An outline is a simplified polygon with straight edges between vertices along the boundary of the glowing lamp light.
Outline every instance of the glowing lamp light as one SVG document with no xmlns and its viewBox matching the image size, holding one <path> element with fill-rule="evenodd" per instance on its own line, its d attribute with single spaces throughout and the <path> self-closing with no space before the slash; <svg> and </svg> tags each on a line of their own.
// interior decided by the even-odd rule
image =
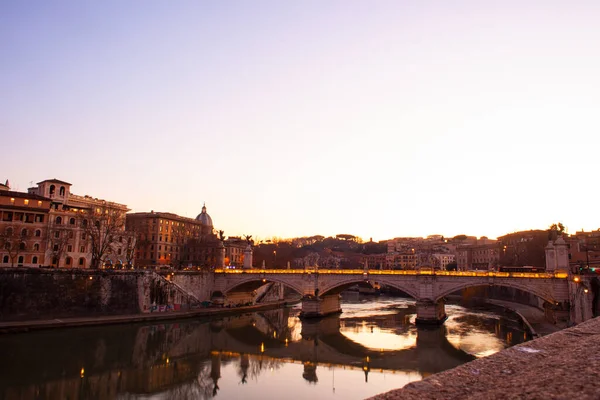
<svg viewBox="0 0 600 400">
<path fill-rule="evenodd" d="M 589 291 L 586 287 L 584 290 L 584 294 L 585 292 L 587 294 Z"/>
<path fill-rule="evenodd" d="M 265 349 L 265 347 L 264 343 L 261 343 L 260 350 L 261 353 L 264 353 Z"/>
<path fill-rule="evenodd" d="M 80 371 L 80 377 L 83 378 L 84 376 L 84 371 L 85 373 L 83 366 Z"/>
<path fill-rule="evenodd" d="M 574 282 L 579 282 L 580 280 L 580 278 L 576 276 L 576 277 L 573 278 Z"/>
</svg>

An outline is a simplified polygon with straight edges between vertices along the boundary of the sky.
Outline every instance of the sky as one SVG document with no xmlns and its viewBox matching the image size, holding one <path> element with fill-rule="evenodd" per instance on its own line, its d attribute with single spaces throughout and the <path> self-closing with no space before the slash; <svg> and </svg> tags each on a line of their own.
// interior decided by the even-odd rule
<svg viewBox="0 0 600 400">
<path fill-rule="evenodd" d="M 228 235 L 251 234 L 259 238 L 346 234 L 379 240 L 402 236 L 452 235 L 463 234 L 493 237 L 518 230 L 543 229 L 560 220 L 570 231 L 600 229 L 600 157 L 600 1 L 348 1 L 127 1 L 0 1 L 0 180 L 9 179 L 13 190 L 25 191 L 30 184 L 54 177 L 72 183 L 72 192 L 127 204 L 133 212 L 164 211 L 195 218 L 205 201 L 216 228 Z"/>
</svg>

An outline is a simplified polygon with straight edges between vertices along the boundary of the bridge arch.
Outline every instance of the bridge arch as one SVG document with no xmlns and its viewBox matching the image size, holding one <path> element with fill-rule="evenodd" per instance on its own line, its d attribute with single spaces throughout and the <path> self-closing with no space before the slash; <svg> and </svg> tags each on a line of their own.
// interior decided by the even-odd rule
<svg viewBox="0 0 600 400">
<path fill-rule="evenodd" d="M 225 295 L 229 293 L 234 292 L 238 289 L 246 290 L 250 289 L 254 290 L 268 283 L 279 283 L 297 292 L 302 295 L 303 294 L 303 290 L 302 286 L 295 282 L 276 276 L 267 275 L 263 277 L 264 276 L 253 276 L 251 275 L 238 280 L 229 285 L 222 291 Z"/>
<path fill-rule="evenodd" d="M 548 302 L 553 304 L 557 301 L 553 295 L 547 289 L 548 284 L 546 283 L 530 285 L 522 284 L 518 282 L 479 282 L 476 281 L 472 282 L 462 282 L 455 284 L 446 286 L 437 293 L 434 300 L 436 302 L 448 295 L 459 290 L 475 287 L 495 286 L 512 288 L 520 290 L 524 292 L 532 294 Z"/>
<path fill-rule="evenodd" d="M 418 287 L 416 287 L 412 282 L 403 282 L 395 280 L 389 280 L 385 277 L 369 278 L 368 281 L 372 281 L 392 287 L 401 291 L 407 294 L 411 297 L 417 300 L 419 299 Z M 364 277 L 353 277 L 351 276 L 331 284 L 327 284 L 320 288 L 320 295 L 334 294 L 339 293 L 348 288 L 356 284 L 365 282 Z"/>
</svg>

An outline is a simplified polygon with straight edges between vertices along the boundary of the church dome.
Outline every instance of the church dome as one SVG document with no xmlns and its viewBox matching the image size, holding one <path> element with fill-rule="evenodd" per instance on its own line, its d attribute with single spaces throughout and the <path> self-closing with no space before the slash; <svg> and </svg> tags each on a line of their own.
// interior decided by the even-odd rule
<svg viewBox="0 0 600 400">
<path fill-rule="evenodd" d="M 200 222 L 204 225 L 212 228 L 213 227 L 213 223 L 211 217 L 207 214 L 205 205 L 203 205 L 202 210 L 202 211 L 196 218 L 196 220 Z"/>
</svg>

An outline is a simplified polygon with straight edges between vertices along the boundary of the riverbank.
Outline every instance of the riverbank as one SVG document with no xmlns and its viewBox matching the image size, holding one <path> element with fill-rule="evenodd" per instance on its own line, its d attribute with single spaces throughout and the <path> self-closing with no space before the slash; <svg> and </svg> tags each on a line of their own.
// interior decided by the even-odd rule
<svg viewBox="0 0 600 400">
<path fill-rule="evenodd" d="M 518 398 L 523 399 L 600 399 L 600 329 L 600 318 L 594 318 L 578 325 L 507 349 L 490 356 L 467 363 L 453 369 L 433 375 L 421 381 L 408 384 L 404 387 L 371 398 L 375 400 L 400 400 L 445 399 L 449 400 Z"/>
<path fill-rule="evenodd" d="M 207 317 L 216 317 L 274 309 L 296 304 L 299 300 L 283 300 L 268 303 L 237 307 L 227 308 L 223 307 L 213 308 L 205 308 L 187 311 L 157 312 L 153 313 L 122 315 L 109 315 L 101 316 L 34 320 L 22 321 L 0 322 L 0 334 L 13 333 L 19 333 L 40 330 L 74 327 L 94 326 L 143 322 L 161 322 L 185 319 Z"/>
</svg>

